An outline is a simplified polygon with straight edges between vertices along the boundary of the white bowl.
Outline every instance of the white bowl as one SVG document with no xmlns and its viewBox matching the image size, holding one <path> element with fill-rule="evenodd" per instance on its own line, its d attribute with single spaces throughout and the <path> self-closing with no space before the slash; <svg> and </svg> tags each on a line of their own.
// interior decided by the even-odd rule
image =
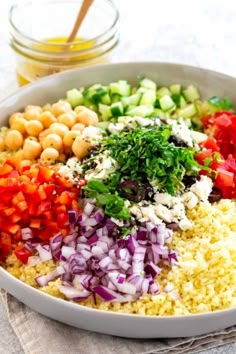
<svg viewBox="0 0 236 354">
<path fill-rule="evenodd" d="M 0 286 L 32 309 L 48 317 L 79 328 L 117 336 L 136 338 L 186 337 L 204 334 L 222 329 L 236 324 L 236 308 L 208 313 L 180 316 L 144 316 L 103 311 L 84 307 L 80 305 L 53 297 L 31 287 L 15 278 L 0 267 Z M 28 104 L 37 104 L 41 105 L 64 97 L 67 90 L 76 87 L 88 86 L 97 83 L 107 84 L 118 79 L 127 79 L 133 84 L 137 83 L 139 77 L 145 76 L 151 78 L 160 85 L 169 85 L 173 83 L 180 83 L 185 86 L 191 83 L 199 88 L 203 98 L 214 96 L 229 96 L 236 106 L 236 78 L 211 71 L 184 65 L 154 62 L 140 63 L 136 62 L 104 65 L 68 71 L 45 78 L 33 84 L 20 89 L 14 94 L 0 103 L 0 125 L 6 123 L 9 114 L 22 109 Z"/>
</svg>

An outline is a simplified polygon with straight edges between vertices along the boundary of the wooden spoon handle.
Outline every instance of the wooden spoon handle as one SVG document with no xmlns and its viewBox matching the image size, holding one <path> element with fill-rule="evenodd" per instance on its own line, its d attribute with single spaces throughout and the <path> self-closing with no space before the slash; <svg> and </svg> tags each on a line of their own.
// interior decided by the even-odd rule
<svg viewBox="0 0 236 354">
<path fill-rule="evenodd" d="M 94 0 L 83 0 L 83 2 L 77 16 L 76 21 L 72 30 L 72 31 L 69 36 L 66 43 L 73 42 L 76 37 L 78 31 L 88 11 Z"/>
</svg>

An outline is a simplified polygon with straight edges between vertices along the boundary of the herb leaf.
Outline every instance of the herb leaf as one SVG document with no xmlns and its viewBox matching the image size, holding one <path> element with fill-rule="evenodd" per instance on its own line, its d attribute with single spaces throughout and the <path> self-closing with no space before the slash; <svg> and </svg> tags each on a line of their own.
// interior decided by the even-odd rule
<svg viewBox="0 0 236 354">
<path fill-rule="evenodd" d="M 118 219 L 128 220 L 131 216 L 130 217 L 129 209 L 125 206 L 124 199 L 119 196 L 117 192 L 112 194 L 109 189 L 104 183 L 101 179 L 96 179 L 94 178 L 89 181 L 86 186 L 82 187 L 85 192 L 85 196 L 91 198 L 95 198 L 98 205 L 104 207 L 105 214 L 111 217 Z"/>
</svg>

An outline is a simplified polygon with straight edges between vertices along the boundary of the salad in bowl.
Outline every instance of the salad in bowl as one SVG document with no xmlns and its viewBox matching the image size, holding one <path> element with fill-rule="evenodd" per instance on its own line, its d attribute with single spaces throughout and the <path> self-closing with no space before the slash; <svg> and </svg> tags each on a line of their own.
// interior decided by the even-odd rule
<svg viewBox="0 0 236 354">
<path fill-rule="evenodd" d="M 151 77 L 138 77 L 137 85 L 133 85 L 124 77 L 105 85 L 97 82 L 86 87 L 72 87 L 57 102 L 40 105 L 31 104 L 9 116 L 8 124 L 0 130 L 0 261 L 5 270 L 23 282 L 45 293 L 84 306 L 102 310 L 140 315 L 161 316 L 188 315 L 232 308 L 236 306 L 235 272 L 236 248 L 235 198 L 236 192 L 236 118 L 230 98 L 214 96 L 202 99 L 200 90 L 192 83 L 184 86 L 177 82 L 162 87 Z"/>
</svg>

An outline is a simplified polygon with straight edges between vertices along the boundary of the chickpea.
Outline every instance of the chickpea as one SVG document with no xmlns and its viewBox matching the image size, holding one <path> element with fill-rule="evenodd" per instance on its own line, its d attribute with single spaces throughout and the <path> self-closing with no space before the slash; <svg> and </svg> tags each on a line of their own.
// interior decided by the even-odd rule
<svg viewBox="0 0 236 354">
<path fill-rule="evenodd" d="M 69 132 L 69 128 L 63 124 L 59 123 L 53 123 L 50 127 L 51 134 L 52 133 L 59 135 L 62 139 L 66 133 Z"/>
<path fill-rule="evenodd" d="M 59 135 L 55 134 L 48 134 L 42 142 L 43 149 L 49 148 L 53 148 L 60 151 L 61 150 L 63 146 L 62 139 Z"/>
<path fill-rule="evenodd" d="M 18 116 L 19 117 L 15 117 L 15 118 L 10 124 L 10 128 L 14 130 L 18 130 L 20 133 L 24 135 L 26 132 L 26 126 L 27 120 L 24 119 L 22 115 L 22 117 Z"/>
<path fill-rule="evenodd" d="M 9 118 L 9 124 L 11 127 L 12 123 L 16 120 L 14 119 L 23 118 L 23 114 L 19 112 L 15 112 L 17 113 L 13 113 Z"/>
<path fill-rule="evenodd" d="M 37 137 L 33 136 L 29 136 L 26 138 L 37 142 L 38 142 L 38 141 Z"/>
<path fill-rule="evenodd" d="M 37 120 L 31 120 L 26 123 L 26 127 L 25 127 L 28 134 L 32 136 L 38 136 L 43 129 L 43 126 L 41 122 Z"/>
<path fill-rule="evenodd" d="M 29 106 L 26 106 L 25 111 L 23 114 L 25 119 L 30 120 L 40 119 L 39 118 L 39 117 L 42 112 L 42 108 L 38 106 L 31 105 L 27 105 Z"/>
<path fill-rule="evenodd" d="M 50 129 L 46 129 L 44 130 L 39 134 L 38 138 L 41 143 L 42 143 L 42 142 L 45 138 L 47 135 L 51 133 L 51 130 Z"/>
<path fill-rule="evenodd" d="M 64 113 L 69 112 L 72 110 L 71 105 L 70 106 L 69 102 L 63 100 L 59 100 L 58 102 L 52 105 L 52 113 L 57 117 Z"/>
<path fill-rule="evenodd" d="M 47 111 L 45 111 L 41 113 L 39 117 L 39 121 L 42 123 L 45 128 L 49 128 L 53 123 L 57 122 L 57 120 L 52 113 L 53 112 Z"/>
<path fill-rule="evenodd" d="M 37 141 L 34 141 L 36 140 L 30 138 L 26 138 L 24 143 L 23 150 L 23 158 L 26 160 L 33 160 L 37 159 L 40 155 L 42 150 L 41 144 Z"/>
<path fill-rule="evenodd" d="M 41 163 L 45 165 L 49 165 L 55 163 L 56 159 L 57 161 L 59 157 L 59 153 L 56 149 L 52 148 L 46 148 L 41 154 L 40 159 Z"/>
<path fill-rule="evenodd" d="M 77 122 L 80 123 L 84 124 L 86 126 L 92 125 L 96 125 L 98 122 L 98 118 L 97 114 L 93 111 L 85 107 L 84 108 L 84 109 L 78 112 L 77 117 Z"/>
<path fill-rule="evenodd" d="M 77 130 L 81 132 L 84 130 L 85 126 L 85 125 L 80 123 L 76 123 L 76 124 L 72 126 L 71 130 Z"/>
<path fill-rule="evenodd" d="M 85 140 L 85 139 L 80 136 L 78 136 L 73 143 L 72 148 L 73 153 L 75 154 L 78 159 L 82 160 L 88 154 L 92 147 L 90 143 Z"/>
<path fill-rule="evenodd" d="M 5 142 L 3 137 L 0 137 L 0 152 L 4 151 L 5 149 Z"/>
<path fill-rule="evenodd" d="M 74 140 L 75 142 L 76 137 L 81 135 L 80 131 L 75 130 L 71 130 L 73 131 L 70 131 L 64 135 L 63 142 L 64 146 L 68 147 L 72 147 Z"/>
<path fill-rule="evenodd" d="M 65 125 L 69 128 L 70 128 L 76 123 L 76 119 L 75 114 L 72 110 L 71 112 L 69 112 L 62 114 L 59 116 L 58 117 L 58 122 Z"/>
<path fill-rule="evenodd" d="M 83 110 L 87 108 L 87 107 L 81 105 L 76 107 L 75 107 L 74 111 L 77 113 L 79 113 L 83 111 Z"/>
<path fill-rule="evenodd" d="M 8 149 L 12 150 L 16 150 L 20 148 L 23 144 L 23 137 L 22 135 L 19 131 L 15 130 L 9 130 L 5 138 L 5 144 Z"/>
</svg>

